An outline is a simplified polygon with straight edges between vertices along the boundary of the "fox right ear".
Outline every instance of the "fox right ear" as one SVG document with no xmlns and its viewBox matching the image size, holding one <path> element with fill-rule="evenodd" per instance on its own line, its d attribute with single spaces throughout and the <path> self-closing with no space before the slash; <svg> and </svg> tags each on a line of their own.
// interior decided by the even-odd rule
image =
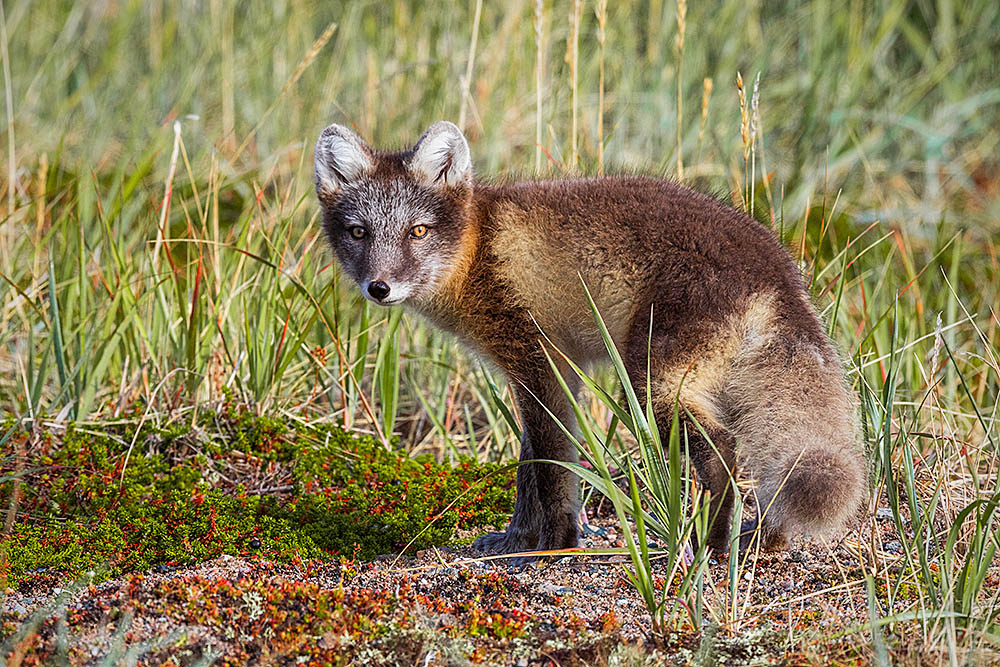
<svg viewBox="0 0 1000 667">
<path fill-rule="evenodd" d="M 431 185 L 451 186 L 470 183 L 472 176 L 472 166 L 468 144 L 461 130 L 453 123 L 446 121 L 438 121 L 430 126 L 414 147 L 409 168 L 422 180 Z"/>
<path fill-rule="evenodd" d="M 314 151 L 314 177 L 317 193 L 320 197 L 336 195 L 339 190 L 365 172 L 370 171 L 373 167 L 373 158 L 371 150 L 360 137 L 348 128 L 334 123 L 322 131 Z"/>
</svg>

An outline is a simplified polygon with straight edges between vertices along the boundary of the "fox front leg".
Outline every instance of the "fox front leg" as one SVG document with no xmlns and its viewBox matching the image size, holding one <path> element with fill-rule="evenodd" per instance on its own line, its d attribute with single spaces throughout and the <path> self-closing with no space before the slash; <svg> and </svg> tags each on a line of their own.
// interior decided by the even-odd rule
<svg viewBox="0 0 1000 667">
<path fill-rule="evenodd" d="M 527 462 L 542 459 L 576 463 L 578 459 L 576 449 L 554 419 L 553 414 L 568 426 L 571 422 L 571 412 L 568 400 L 553 376 L 546 381 L 527 384 L 515 391 L 523 428 L 520 461 L 517 474 L 515 509 L 506 532 L 492 533 L 479 538 L 474 545 L 477 550 L 489 553 L 516 553 L 535 550 L 550 550 L 577 547 L 579 540 L 579 499 L 578 478 L 573 472 L 556 463 Z"/>
</svg>

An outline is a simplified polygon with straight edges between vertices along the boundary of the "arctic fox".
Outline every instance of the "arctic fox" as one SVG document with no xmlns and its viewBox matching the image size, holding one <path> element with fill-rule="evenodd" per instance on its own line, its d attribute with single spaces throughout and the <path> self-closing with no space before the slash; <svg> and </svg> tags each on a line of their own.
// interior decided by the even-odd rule
<svg viewBox="0 0 1000 667">
<path fill-rule="evenodd" d="M 577 461 L 576 450 L 551 415 L 570 426 L 574 416 L 544 352 L 553 345 L 580 366 L 607 359 L 607 352 L 584 291 L 586 284 L 626 365 L 637 395 L 644 398 L 648 384 L 658 423 L 669 425 L 676 396 L 709 437 L 709 445 L 692 422 L 687 430 L 692 461 L 711 499 L 708 545 L 726 552 L 734 495 L 730 482 L 739 464 L 756 480 L 757 519 L 743 525 L 742 547 L 755 530 L 764 549 L 781 549 L 797 533 L 828 534 L 840 529 L 862 500 L 867 480 L 853 396 L 845 384 L 842 363 L 811 304 L 799 270 L 769 229 L 719 201 L 667 180 L 642 177 L 604 177 L 488 184 L 475 181 L 468 143 L 456 125 L 443 121 L 432 124 L 412 149 L 395 152 L 375 151 L 347 127 L 332 125 L 323 131 L 315 147 L 315 181 L 325 232 L 344 272 L 356 281 L 365 297 L 381 305 L 403 304 L 449 332 L 504 371 L 513 388 L 523 428 L 520 460 Z M 579 500 L 577 476 L 556 464 L 532 463 L 518 467 L 515 509 L 506 532 L 483 535 L 475 544 L 482 552 L 507 553 L 577 547 Z M 576 375 L 562 367 L 571 386 Z"/>
</svg>

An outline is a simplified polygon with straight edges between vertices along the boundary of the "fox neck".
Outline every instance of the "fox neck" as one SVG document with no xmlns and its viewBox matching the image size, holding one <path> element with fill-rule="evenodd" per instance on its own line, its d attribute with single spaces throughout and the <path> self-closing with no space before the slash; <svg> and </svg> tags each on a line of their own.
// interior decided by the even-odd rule
<svg viewBox="0 0 1000 667">
<path fill-rule="evenodd" d="M 465 210 L 466 220 L 457 250 L 451 263 L 451 267 L 439 282 L 433 297 L 435 301 L 441 300 L 452 302 L 458 299 L 467 281 L 471 268 L 480 248 L 482 236 L 483 211 L 477 204 L 477 197 L 473 194 Z"/>
</svg>

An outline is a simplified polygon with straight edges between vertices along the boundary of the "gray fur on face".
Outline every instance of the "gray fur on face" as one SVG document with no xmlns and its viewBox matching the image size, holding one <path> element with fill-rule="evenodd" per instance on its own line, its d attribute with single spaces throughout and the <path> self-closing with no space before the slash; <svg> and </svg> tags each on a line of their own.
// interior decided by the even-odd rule
<svg viewBox="0 0 1000 667">
<path fill-rule="evenodd" d="M 376 153 L 355 134 L 343 126 L 331 125 L 322 133 L 315 149 L 315 162 L 317 194 L 324 206 L 324 224 L 328 238 L 344 271 L 357 282 L 366 298 L 370 298 L 368 287 L 375 280 L 389 285 L 389 295 L 378 303 L 392 305 L 408 300 L 418 304 L 422 298 L 432 293 L 453 262 L 460 245 L 464 216 L 455 209 L 464 200 L 455 193 L 469 191 L 472 175 L 469 147 L 456 125 L 442 121 L 431 126 L 411 150 L 393 154 Z M 427 235 L 417 238 L 410 232 L 418 225 L 427 227 Z M 365 230 L 361 239 L 351 234 L 354 228 Z"/>
<path fill-rule="evenodd" d="M 382 280 L 390 286 L 390 298 L 383 303 L 391 305 L 410 297 L 419 297 L 422 292 L 433 289 L 450 256 L 449 248 L 442 244 L 432 200 L 422 195 L 420 189 L 402 179 L 394 179 L 386 182 L 360 181 L 344 193 L 344 227 L 360 226 L 366 229 L 366 237 L 358 241 L 348 234 L 341 234 L 335 249 L 342 266 L 358 282 L 366 296 L 368 283 Z M 410 230 L 417 225 L 426 225 L 430 230 L 424 239 L 410 238 Z"/>
</svg>

